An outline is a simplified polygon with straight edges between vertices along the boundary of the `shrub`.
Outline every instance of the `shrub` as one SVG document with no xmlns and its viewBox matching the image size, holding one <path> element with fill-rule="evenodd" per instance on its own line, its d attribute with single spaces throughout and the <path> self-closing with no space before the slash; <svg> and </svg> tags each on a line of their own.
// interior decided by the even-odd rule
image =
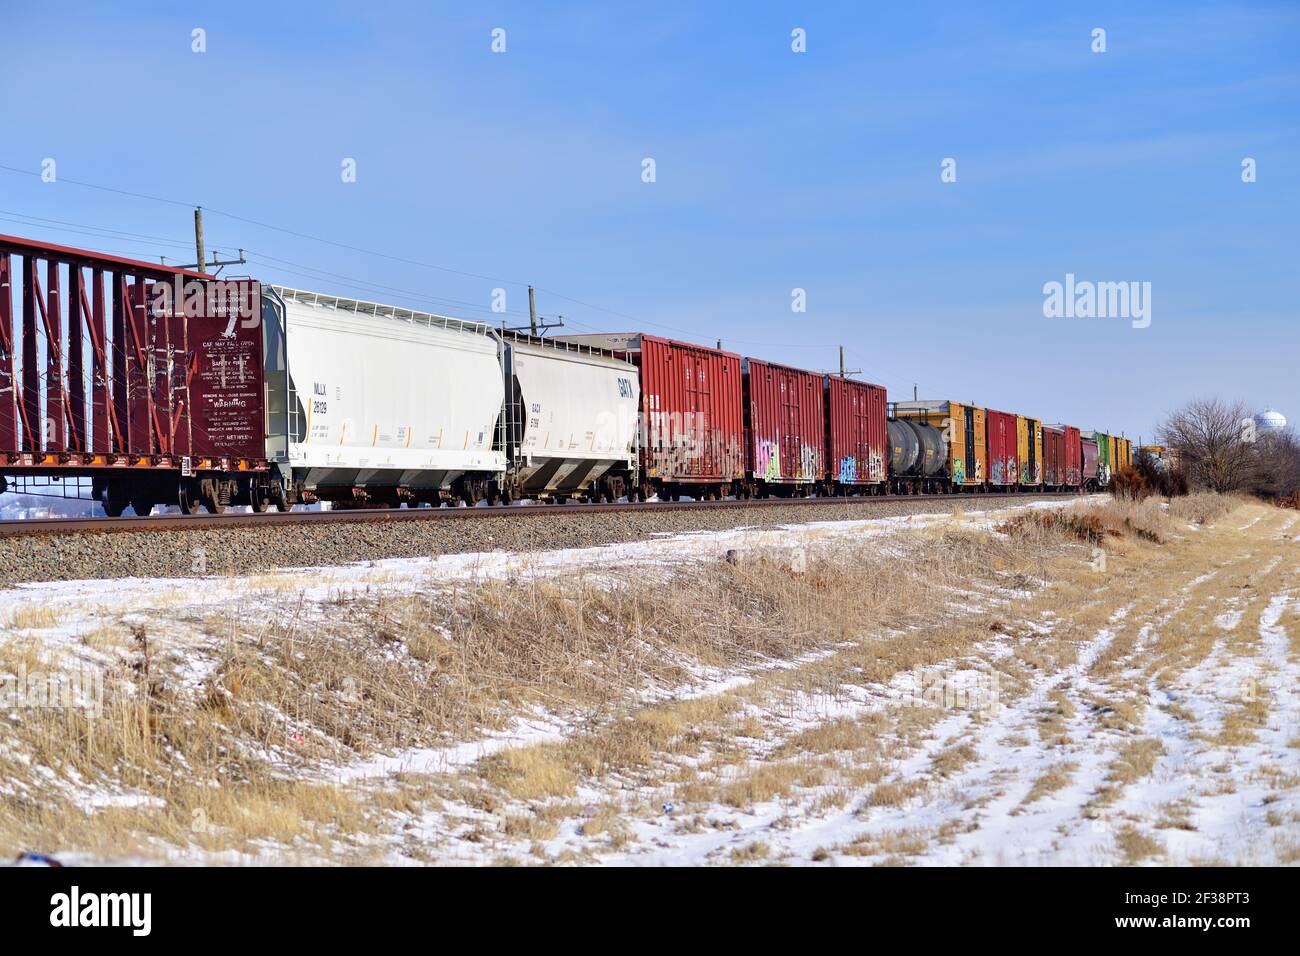
<svg viewBox="0 0 1300 956">
<path fill-rule="evenodd" d="M 1145 476 L 1135 467 L 1128 464 L 1118 469 L 1112 477 L 1111 490 L 1113 496 L 1135 500 L 1141 500 L 1151 495 L 1152 491 Z"/>
</svg>

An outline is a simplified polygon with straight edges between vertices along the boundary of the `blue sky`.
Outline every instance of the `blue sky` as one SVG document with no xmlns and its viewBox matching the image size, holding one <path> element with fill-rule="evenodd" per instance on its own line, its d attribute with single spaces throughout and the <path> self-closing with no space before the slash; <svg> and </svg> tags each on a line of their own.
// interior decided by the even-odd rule
<svg viewBox="0 0 1300 956">
<path fill-rule="evenodd" d="M 173 3 L 27 5 L 3 0 L 6 112 L 0 164 L 38 173 L 46 156 L 57 160 L 58 183 L 0 169 L 0 231 L 172 262 L 192 261 L 190 204 L 205 205 L 209 250 L 250 249 L 251 273 L 271 281 L 483 319 L 499 286 L 513 311 L 527 310 L 524 282 L 537 285 L 543 314 L 562 314 L 572 331 L 641 329 L 700 340 L 803 367 L 832 368 L 844 343 L 851 365 L 898 396 L 946 397 L 1143 437 L 1179 402 L 1208 393 L 1274 407 L 1300 421 L 1300 309 L 1294 285 L 1300 205 L 1300 4 L 959 4 L 763 3 L 227 3 L 180 13 Z M 1044 318 L 1042 286 L 1069 273 L 1081 279 L 1152 283 L 1152 321 Z M 178 205 L 77 186 L 71 179 L 177 201 Z M 422 266 L 304 239 L 306 235 L 426 264 Z M 1256 159 L 1258 181 L 1241 182 L 1242 158 Z M 940 182 L 940 162 L 956 159 L 957 182 Z M 190 52 L 193 28 L 206 30 L 207 53 Z M 491 53 L 491 30 L 506 30 L 506 53 Z M 806 289 L 807 312 L 791 312 L 792 289 Z M 1090 51 L 1093 28 L 1106 29 L 1106 53 Z M 793 28 L 806 30 L 807 53 L 791 52 Z M 356 160 L 357 182 L 342 182 L 341 161 Z M 643 158 L 655 159 L 657 182 L 642 182 Z"/>
</svg>

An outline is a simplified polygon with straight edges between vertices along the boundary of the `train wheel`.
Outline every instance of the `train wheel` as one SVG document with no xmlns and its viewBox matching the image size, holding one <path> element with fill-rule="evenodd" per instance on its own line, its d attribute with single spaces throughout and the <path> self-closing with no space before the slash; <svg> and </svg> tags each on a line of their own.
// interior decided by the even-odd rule
<svg viewBox="0 0 1300 956">
<path fill-rule="evenodd" d="M 268 487 L 260 486 L 255 483 L 249 486 L 249 498 L 252 511 L 256 513 L 265 513 L 268 509 L 271 503 Z"/>
<path fill-rule="evenodd" d="M 290 510 L 290 507 L 285 490 L 279 481 L 274 481 L 271 486 L 270 497 L 278 512 L 286 512 Z"/>
<path fill-rule="evenodd" d="M 204 508 L 212 515 L 220 514 L 224 509 L 219 496 L 217 482 L 212 479 L 203 479 L 200 483 L 200 499 Z"/>
<path fill-rule="evenodd" d="M 133 498 L 130 503 L 132 508 L 137 516 L 142 517 L 148 516 L 151 512 L 154 504 L 151 500 L 140 498 Z"/>
<path fill-rule="evenodd" d="M 177 503 L 182 513 L 189 515 L 197 513 L 201 506 L 197 490 L 190 481 L 182 482 L 178 492 Z"/>
<path fill-rule="evenodd" d="M 111 480 L 106 485 L 102 502 L 106 515 L 110 517 L 120 517 L 130 503 L 122 482 L 117 480 Z"/>
</svg>

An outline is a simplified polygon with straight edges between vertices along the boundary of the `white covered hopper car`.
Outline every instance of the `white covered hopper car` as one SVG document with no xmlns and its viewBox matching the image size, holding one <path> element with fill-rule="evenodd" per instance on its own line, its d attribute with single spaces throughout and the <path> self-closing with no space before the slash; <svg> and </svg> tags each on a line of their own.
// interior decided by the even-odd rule
<svg viewBox="0 0 1300 956">
<path fill-rule="evenodd" d="M 590 496 L 614 502 L 633 486 L 636 468 L 639 385 L 636 367 L 604 351 L 582 346 L 518 336 L 503 338 L 505 376 L 511 391 L 506 417 L 509 424 L 507 446 L 512 461 L 511 492 L 521 497 L 564 499 L 590 490 Z"/>
<path fill-rule="evenodd" d="M 635 484 L 638 393 L 636 367 L 601 350 L 498 332 L 487 324 L 272 285 L 265 299 L 268 457 L 279 471 L 274 501 L 278 506 L 329 499 L 341 506 L 497 502 L 521 498 L 564 500 L 571 497 L 613 500 Z"/>
</svg>

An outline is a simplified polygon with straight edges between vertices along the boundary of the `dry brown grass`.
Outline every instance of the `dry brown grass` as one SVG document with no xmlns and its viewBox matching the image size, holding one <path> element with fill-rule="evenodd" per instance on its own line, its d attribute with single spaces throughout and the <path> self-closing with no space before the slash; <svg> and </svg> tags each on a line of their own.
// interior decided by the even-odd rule
<svg viewBox="0 0 1300 956">
<path fill-rule="evenodd" d="M 1244 499 L 1229 495 L 1202 492 L 1170 499 L 1168 509 L 1170 517 L 1198 525 L 1212 524 L 1244 503 Z"/>
<path fill-rule="evenodd" d="M 1026 806 L 1063 789 L 1071 783 L 1077 764 L 1070 762 L 1063 762 L 1052 766 L 1039 775 L 1023 800 L 1021 806 Z"/>
<path fill-rule="evenodd" d="M 731 853 L 732 862 L 743 864 L 762 861 L 768 858 L 771 849 L 766 842 L 757 841 L 749 844 L 744 847 L 735 849 Z"/>
<path fill-rule="evenodd" d="M 10 630 L 29 630 L 56 627 L 59 623 L 59 615 L 56 610 L 48 606 L 32 604 L 23 604 L 13 609 L 5 623 L 5 627 Z"/>
<path fill-rule="evenodd" d="M 1113 498 L 1101 504 L 1084 510 L 1070 509 L 1031 512 L 1017 516 L 1001 527 L 1006 533 L 1023 536 L 1036 526 L 1088 544 L 1097 545 L 1131 536 L 1152 543 L 1162 543 L 1168 538 L 1169 521 L 1154 499 L 1135 500 L 1127 498 Z"/>
<path fill-rule="evenodd" d="M 1147 777 L 1154 769 L 1156 761 L 1164 751 L 1163 744 L 1155 738 L 1139 738 L 1126 741 L 1120 748 L 1118 754 L 1108 767 L 1104 784 L 1085 807 L 1085 815 L 1096 817 L 1104 807 L 1114 804 L 1122 794 L 1125 787 Z"/>
<path fill-rule="evenodd" d="M 890 831 L 878 834 L 869 834 L 861 836 L 843 849 L 844 854 L 854 856 L 883 856 L 889 858 L 911 857 L 923 853 L 929 846 L 930 834 L 922 830 L 911 829 Z"/>
<path fill-rule="evenodd" d="M 1215 743 L 1232 747 L 1243 746 L 1254 742 L 1257 738 L 1257 731 L 1266 725 L 1269 712 L 1269 701 L 1261 696 L 1255 696 L 1241 702 L 1238 706 L 1225 714 L 1220 731 L 1215 739 Z"/>
<path fill-rule="evenodd" d="M 781 552 L 750 554 L 736 564 L 719 561 L 430 587 L 412 595 L 373 590 L 336 595 L 323 616 L 308 615 L 276 577 L 261 584 L 268 595 L 257 616 L 201 619 L 195 625 L 218 637 L 191 655 L 212 675 L 201 687 L 186 682 L 154 634 L 109 620 L 83 638 L 83 647 L 114 658 L 107 674 L 102 716 L 51 710 L 28 713 L 5 742 L 53 775 L 39 778 L 23 765 L 0 758 L 0 770 L 18 785 L 0 801 L 0 852 L 35 846 L 120 854 L 186 847 L 252 851 L 267 843 L 344 855 L 368 852 L 345 837 L 373 832 L 394 809 L 453 799 L 500 817 L 509 836 L 540 843 L 572 814 L 578 786 L 617 779 L 620 785 L 666 787 L 674 799 L 744 808 L 816 789 L 822 807 L 843 806 L 868 787 L 867 806 L 899 806 L 979 757 L 967 742 L 940 748 L 925 779 L 888 781 L 889 760 L 926 740 L 937 714 L 923 707 L 822 724 L 778 741 L 756 762 L 753 749 L 767 744 L 775 732 L 744 709 L 759 702 L 775 715 L 788 695 L 837 695 L 845 685 L 888 682 L 904 671 L 959 662 L 999 634 L 1015 646 L 1015 659 L 1003 663 L 1011 694 L 1025 675 L 1065 665 L 1107 608 L 1092 608 L 1089 581 L 1075 573 L 1053 598 L 1078 612 L 1049 639 L 1016 641 L 1001 621 L 1015 612 L 984 612 L 968 595 L 1035 588 L 1067 564 L 1079 567 L 1079 525 L 1062 520 L 1011 522 L 1002 536 L 972 529 L 957 518 L 900 539 L 905 561 L 873 544 L 812 546 L 800 571 Z M 363 787 L 331 787 L 311 778 L 321 767 L 379 753 L 463 741 L 542 709 L 580 728 L 560 742 L 508 749 L 481 760 L 455 787 L 418 779 L 377 798 Z M 736 672 L 830 648 L 834 654 L 785 670 L 754 670 L 754 684 L 740 691 L 646 704 L 646 693 L 670 695 L 698 684 L 702 667 Z M 1110 548 L 1123 535 L 1150 546 L 1145 511 L 1109 504 L 1100 525 Z M 77 792 L 91 789 L 144 794 L 155 802 L 86 813 L 77 803 Z M 39 644 L 13 639 L 0 648 L 0 667 L 39 662 Z M 1067 699 L 1053 698 L 1055 734 L 1074 713 Z M 630 838 L 610 810 L 610 845 Z M 23 617 L 24 627 L 53 626 L 58 617 Z M 206 829 L 191 829 L 196 810 Z M 954 613 L 954 593 L 968 610 Z"/>
<path fill-rule="evenodd" d="M 1120 855 L 1123 863 L 1127 865 L 1133 865 L 1147 859 L 1163 855 L 1164 847 L 1159 841 L 1141 832 L 1133 827 L 1126 827 L 1118 832 L 1115 837 L 1116 848 Z"/>
</svg>

